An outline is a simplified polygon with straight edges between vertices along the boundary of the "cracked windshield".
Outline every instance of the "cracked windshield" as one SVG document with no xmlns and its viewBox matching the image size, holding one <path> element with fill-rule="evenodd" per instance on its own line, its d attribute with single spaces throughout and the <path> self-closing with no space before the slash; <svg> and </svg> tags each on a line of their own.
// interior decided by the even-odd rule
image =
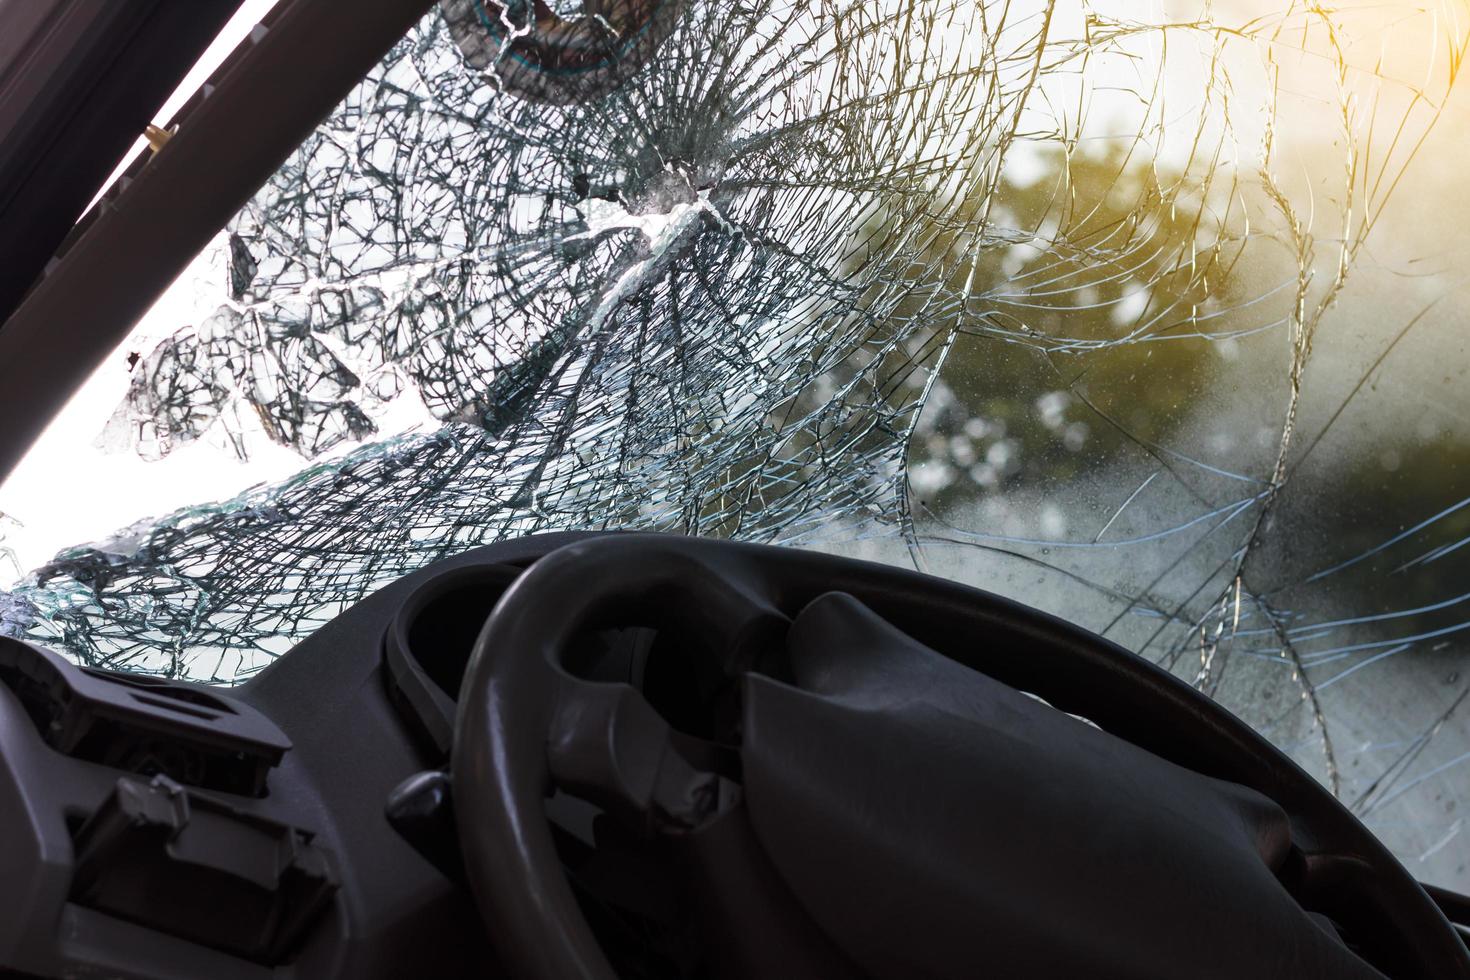
<svg viewBox="0 0 1470 980">
<path fill-rule="evenodd" d="M 430 561 L 507 537 L 551 529 L 634 527 L 792 544 L 905 565 L 1002 593 L 1079 623 L 1164 666 L 1239 714 L 1333 790 L 1423 881 L 1470 888 L 1470 547 L 1470 368 L 1466 309 L 1470 238 L 1463 160 L 1470 109 L 1461 72 L 1470 22 L 1461 0 L 1328 4 L 873 0 L 620 0 L 584 14 L 443 0 L 374 69 L 186 270 L 0 489 L 0 628 L 93 664 L 226 684 L 248 677 L 364 594 Z"/>
</svg>

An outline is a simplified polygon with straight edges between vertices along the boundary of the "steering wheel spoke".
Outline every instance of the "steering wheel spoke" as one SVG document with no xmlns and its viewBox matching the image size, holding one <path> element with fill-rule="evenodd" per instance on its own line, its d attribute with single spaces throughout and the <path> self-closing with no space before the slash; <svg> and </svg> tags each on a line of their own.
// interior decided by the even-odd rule
<svg viewBox="0 0 1470 980">
<path fill-rule="evenodd" d="M 595 804 L 632 830 L 645 835 L 693 831 L 739 801 L 739 787 L 717 774 L 700 771 L 686 761 L 675 748 L 670 727 L 637 690 L 627 684 L 589 682 L 562 675 L 547 745 L 548 768 L 553 785 Z"/>
</svg>

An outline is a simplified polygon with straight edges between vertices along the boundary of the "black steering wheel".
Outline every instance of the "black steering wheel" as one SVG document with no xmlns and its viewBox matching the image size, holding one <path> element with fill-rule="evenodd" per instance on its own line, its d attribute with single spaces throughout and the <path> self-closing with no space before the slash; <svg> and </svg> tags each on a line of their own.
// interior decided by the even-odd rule
<svg viewBox="0 0 1470 980">
<path fill-rule="evenodd" d="M 611 979 L 614 974 L 564 875 L 545 814 L 545 798 L 556 786 L 638 819 L 693 822 L 732 793 L 723 777 L 698 773 L 672 749 L 670 727 L 631 686 L 583 681 L 569 671 L 567 658 L 577 636 L 589 630 L 637 625 L 673 632 L 726 677 L 781 673 L 782 648 L 793 618 L 820 596 L 843 592 L 904 633 L 1002 684 L 1037 695 L 1062 711 L 1085 716 L 1103 730 L 1179 767 L 1260 793 L 1289 816 L 1292 853 L 1276 872 L 1305 907 L 1324 913 L 1350 934 L 1377 936 L 1370 958 L 1383 975 L 1394 977 L 1470 977 L 1470 955 L 1442 913 L 1387 849 L 1321 785 L 1236 717 L 1167 672 L 1103 639 L 1045 614 L 988 593 L 901 569 L 789 549 L 664 535 L 615 534 L 566 545 L 540 559 L 503 595 L 481 631 L 466 673 L 458 706 L 453 753 L 454 807 L 466 868 L 491 939 L 517 976 L 547 980 Z"/>
</svg>

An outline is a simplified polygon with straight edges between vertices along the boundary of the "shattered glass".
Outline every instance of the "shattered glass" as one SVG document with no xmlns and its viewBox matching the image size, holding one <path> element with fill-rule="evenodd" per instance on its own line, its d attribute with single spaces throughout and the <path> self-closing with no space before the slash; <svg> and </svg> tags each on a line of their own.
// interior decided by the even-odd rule
<svg viewBox="0 0 1470 980">
<path fill-rule="evenodd" d="M 536 40 L 531 8 L 447 0 L 405 37 L 225 229 L 213 247 L 217 283 L 195 317 L 132 365 L 126 398 L 97 427 L 109 449 L 159 460 L 204 441 L 239 459 L 284 446 L 301 457 L 295 477 L 136 524 L 107 541 L 64 550 L 0 594 L 0 626 L 93 664 L 227 683 L 246 678 L 367 592 L 433 560 L 510 536 L 561 528 L 641 527 L 787 543 L 906 564 L 1007 594 L 1082 624 L 1165 666 L 1241 715 L 1331 788 L 1425 881 L 1470 888 L 1470 843 L 1459 807 L 1470 794 L 1470 370 L 1457 266 L 1468 254 L 1457 136 L 1469 119 L 1458 78 L 1468 34 L 1459 5 L 1162 4 L 852 0 L 656 3 L 651 35 L 592 14 L 596 50 L 622 53 L 592 73 L 556 75 L 516 49 Z"/>
</svg>

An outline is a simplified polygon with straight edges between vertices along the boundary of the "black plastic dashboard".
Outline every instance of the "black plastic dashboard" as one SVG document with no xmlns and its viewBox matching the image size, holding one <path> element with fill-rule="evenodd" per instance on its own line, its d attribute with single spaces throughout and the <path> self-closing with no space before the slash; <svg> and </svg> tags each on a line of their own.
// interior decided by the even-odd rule
<svg viewBox="0 0 1470 980">
<path fill-rule="evenodd" d="M 432 565 L 367 597 L 241 686 L 218 688 L 90 669 L 16 640 L 0 639 L 0 873 L 9 913 L 0 918 L 0 970 L 35 976 L 215 977 L 568 976 L 554 936 L 587 935 L 597 951 L 577 975 L 646 977 L 851 976 L 966 976 L 987 962 L 1017 977 L 1063 977 L 1103 949 L 1117 953 L 1098 976 L 1175 976 L 1182 957 L 1195 977 L 1240 977 L 1246 963 L 1275 964 L 1252 977 L 1470 977 L 1470 956 L 1442 911 L 1465 918 L 1458 896 L 1427 894 L 1339 804 L 1241 722 L 1165 672 L 1080 629 L 1007 600 L 910 572 L 804 552 L 667 536 L 564 533 L 508 541 Z M 507 686 L 537 645 L 493 647 L 497 637 L 564 633 L 551 733 L 517 721 L 535 693 Z M 480 815 L 516 804 L 550 828 L 555 857 L 534 867 Z M 512 800 L 515 768 L 551 766 L 529 783 L 535 800 Z M 1231 937 L 1265 912 L 1254 948 Z M 1124 933 L 1088 935 L 1090 924 L 1114 919 Z M 491 718 L 490 744 L 475 733 Z"/>
</svg>

